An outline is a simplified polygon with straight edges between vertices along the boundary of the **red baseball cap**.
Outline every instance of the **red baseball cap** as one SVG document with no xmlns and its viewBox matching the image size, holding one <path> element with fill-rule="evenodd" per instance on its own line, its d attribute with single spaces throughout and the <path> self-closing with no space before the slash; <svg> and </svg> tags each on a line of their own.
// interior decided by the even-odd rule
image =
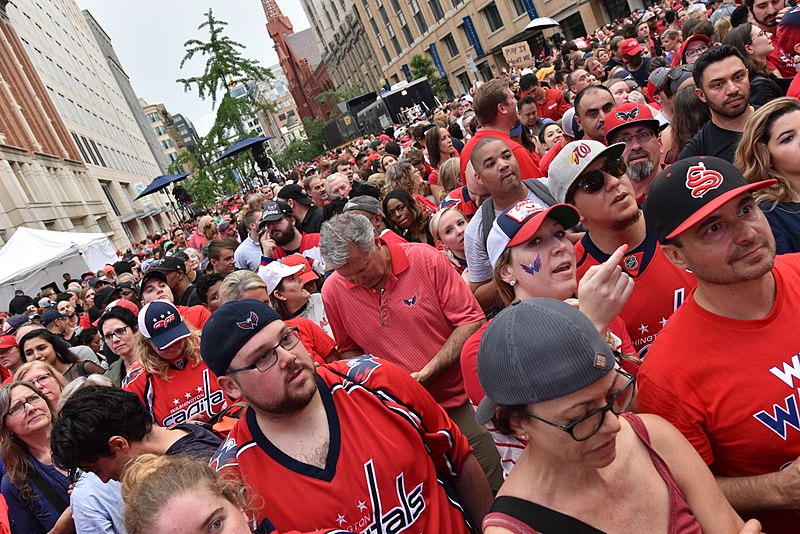
<svg viewBox="0 0 800 534">
<path fill-rule="evenodd" d="M 640 44 L 636 38 L 630 38 L 625 40 L 620 44 L 619 48 L 622 54 L 628 56 L 634 56 L 642 52 L 642 48 Z"/>
<path fill-rule="evenodd" d="M 288 266 L 302 265 L 304 268 L 299 272 L 302 284 L 304 285 L 309 282 L 319 278 L 317 274 L 312 269 L 309 260 L 297 252 L 282 259 L 281 263 Z"/>
<path fill-rule="evenodd" d="M 14 335 L 5 335 L 0 337 L 0 349 L 6 349 L 17 346 L 17 342 Z"/>
<path fill-rule="evenodd" d="M 615 108 L 606 116 L 604 128 L 606 144 L 610 144 L 610 140 L 616 131 L 634 124 L 640 124 L 651 127 L 657 133 L 660 126 L 659 120 L 655 119 L 649 106 L 636 103 L 626 103 Z"/>
</svg>

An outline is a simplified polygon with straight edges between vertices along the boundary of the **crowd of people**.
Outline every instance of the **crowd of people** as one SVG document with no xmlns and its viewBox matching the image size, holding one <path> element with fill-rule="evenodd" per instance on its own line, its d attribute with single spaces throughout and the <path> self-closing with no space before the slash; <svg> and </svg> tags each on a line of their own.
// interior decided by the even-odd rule
<svg viewBox="0 0 800 534">
<path fill-rule="evenodd" d="M 119 252 L 119 261 L 92 272 L 68 273 L 33 296 L 19 291 L 0 316 L 0 454 L 2 458 L 0 533 L 350 532 L 502 533 L 599 532 L 800 532 L 800 416 L 798 394 L 800 340 L 790 322 L 800 297 L 800 170 L 800 89 L 795 76 L 800 54 L 800 10 L 779 0 L 663 2 L 568 43 L 528 69 L 504 71 L 434 110 L 406 114 L 409 121 L 290 169 L 284 182 L 222 199 L 211 209 Z"/>
</svg>

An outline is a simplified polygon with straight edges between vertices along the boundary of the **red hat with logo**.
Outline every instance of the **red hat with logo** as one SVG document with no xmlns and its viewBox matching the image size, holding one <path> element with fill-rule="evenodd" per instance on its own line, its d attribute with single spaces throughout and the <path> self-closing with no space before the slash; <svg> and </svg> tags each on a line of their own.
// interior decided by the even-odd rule
<svg viewBox="0 0 800 534">
<path fill-rule="evenodd" d="M 619 45 L 619 49 L 621 53 L 625 56 L 634 56 L 642 52 L 642 48 L 641 45 L 636 38 L 630 38 L 625 40 Z"/>
<path fill-rule="evenodd" d="M 649 106 L 636 103 L 625 103 L 611 110 L 606 117 L 604 127 L 606 144 L 609 144 L 615 133 L 619 130 L 635 124 L 639 124 L 650 127 L 657 133 L 660 126 L 659 120 L 655 119 Z"/>
<path fill-rule="evenodd" d="M 742 194 L 766 188 L 778 182 L 773 179 L 748 184 L 736 167 L 722 159 L 709 156 L 681 159 L 669 166 L 656 177 L 649 190 L 643 208 L 646 221 L 660 243 L 676 237 L 700 222 L 728 202 Z"/>
<path fill-rule="evenodd" d="M 0 336 L 0 349 L 6 349 L 17 346 L 17 342 L 14 335 L 9 334 L 7 335 Z"/>
</svg>

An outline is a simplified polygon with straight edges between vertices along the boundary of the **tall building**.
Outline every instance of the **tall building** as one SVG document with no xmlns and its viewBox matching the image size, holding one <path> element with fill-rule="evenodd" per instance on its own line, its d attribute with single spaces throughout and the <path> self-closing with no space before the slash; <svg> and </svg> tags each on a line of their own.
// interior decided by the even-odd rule
<svg viewBox="0 0 800 534">
<path fill-rule="evenodd" d="M 337 90 L 347 90 L 357 82 L 361 83 L 364 92 L 381 90 L 385 84 L 384 76 L 378 61 L 378 55 L 366 33 L 366 29 L 357 12 L 356 2 L 352 0 L 301 0 L 302 6 L 319 41 L 323 46 L 323 62 L 330 73 Z"/>
<path fill-rule="evenodd" d="M 272 111 L 268 113 L 260 112 L 259 117 L 262 123 L 264 134 L 273 137 L 267 142 L 272 153 L 281 153 L 291 141 L 305 136 L 296 105 L 289 89 L 289 83 L 280 65 L 268 67 L 274 77 L 260 81 L 256 86 L 256 96 L 259 101 L 272 107 Z"/>
<path fill-rule="evenodd" d="M 171 163 L 178 159 L 180 153 L 186 150 L 182 137 L 178 131 L 173 119 L 163 104 L 149 104 L 141 97 L 138 101 L 142 111 L 148 121 L 150 130 L 156 135 L 160 150 L 167 161 Z"/>
<path fill-rule="evenodd" d="M 18 226 L 67 231 L 103 232 L 121 249 L 170 224 L 166 196 L 156 194 L 137 201 L 132 200 L 161 170 L 109 66 L 103 51 L 94 38 L 86 19 L 74 0 L 41 3 L 35 0 L 0 0 L 0 59 L 0 157 L 0 241 L 5 242 Z"/>
<path fill-rule="evenodd" d="M 195 151 L 199 138 L 199 137 L 193 124 L 189 119 L 180 114 L 173 114 L 172 117 L 175 127 L 180 137 L 185 148 L 191 152 Z"/>
<path fill-rule="evenodd" d="M 628 3 L 624 0 L 586 0 L 579 2 L 567 2 L 554 0 L 354 0 L 359 4 L 357 11 L 366 29 L 366 33 L 378 55 L 384 77 L 392 84 L 410 78 L 411 72 L 409 65 L 414 55 L 424 55 L 432 60 L 440 75 L 448 84 L 449 96 L 467 92 L 476 81 L 493 79 L 507 65 L 502 52 L 504 46 L 526 41 L 534 53 L 547 45 L 541 30 L 525 28 L 532 19 L 545 16 L 553 18 L 560 23 L 560 31 L 569 39 L 585 35 L 587 31 L 609 22 Z M 557 30 L 544 30 L 549 35 Z M 640 0 L 629 0 L 633 3 L 640 4 Z"/>
<path fill-rule="evenodd" d="M 312 30 L 308 29 L 295 33 L 289 19 L 282 13 L 275 0 L 260 0 L 267 19 L 266 26 L 269 34 L 274 43 L 280 64 L 289 83 L 289 88 L 301 117 L 327 119 L 331 106 L 316 99 L 321 93 L 334 89 L 334 85 L 322 60 L 322 56 L 317 38 Z"/>
</svg>

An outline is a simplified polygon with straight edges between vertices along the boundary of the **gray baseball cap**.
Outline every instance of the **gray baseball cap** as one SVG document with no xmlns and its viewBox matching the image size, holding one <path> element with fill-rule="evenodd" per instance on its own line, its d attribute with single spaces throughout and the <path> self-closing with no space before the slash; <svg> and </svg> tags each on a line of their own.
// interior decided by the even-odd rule
<svg viewBox="0 0 800 534">
<path fill-rule="evenodd" d="M 600 157 L 620 158 L 626 147 L 625 143 L 617 143 L 607 147 L 600 142 L 588 139 L 568 143 L 556 156 L 551 163 L 548 172 L 548 185 L 553 196 L 558 203 L 565 203 L 568 190 L 575 181 L 591 163 Z"/>
<path fill-rule="evenodd" d="M 593 384 L 615 368 L 615 358 L 608 344 L 593 324 L 584 314 L 565 302 L 552 299 L 537 298 L 514 302 L 497 315 L 488 326 L 481 339 L 477 362 L 479 379 L 485 395 L 476 412 L 476 420 L 483 425 L 493 418 L 497 407 L 522 405 L 541 402 L 565 396 Z"/>
<path fill-rule="evenodd" d="M 343 209 L 345 212 L 354 210 L 367 212 L 368 213 L 384 215 L 380 201 L 379 201 L 373 197 L 366 195 L 362 195 L 360 196 L 354 197 L 348 200 Z"/>
</svg>

